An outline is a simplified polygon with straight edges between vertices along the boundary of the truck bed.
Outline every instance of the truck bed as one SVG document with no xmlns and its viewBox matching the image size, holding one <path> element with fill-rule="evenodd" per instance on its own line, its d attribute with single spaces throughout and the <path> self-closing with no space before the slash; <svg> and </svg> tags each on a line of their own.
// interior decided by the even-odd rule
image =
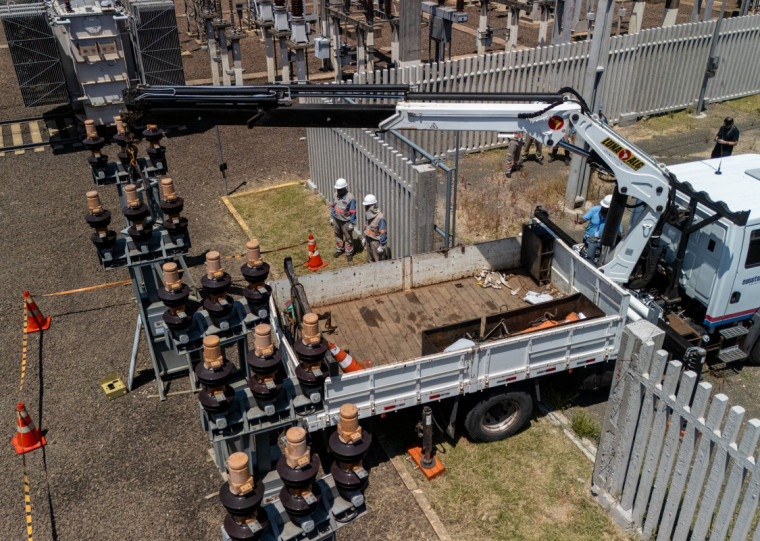
<svg viewBox="0 0 760 541">
<path fill-rule="evenodd" d="M 331 312 L 332 324 L 337 326 L 336 332 L 326 335 L 329 340 L 348 352 L 358 361 L 372 360 L 372 366 L 380 366 L 413 359 L 422 356 L 421 332 L 428 329 L 529 306 L 523 299 L 528 290 L 540 292 L 552 292 L 552 286 L 540 286 L 522 269 L 507 271 L 513 275 L 507 282 L 514 288 L 520 288 L 517 295 L 512 295 L 510 289 L 503 285 L 501 289 L 479 287 L 474 277 L 459 279 L 388 294 L 314 307 L 314 311 L 320 314 Z"/>
</svg>

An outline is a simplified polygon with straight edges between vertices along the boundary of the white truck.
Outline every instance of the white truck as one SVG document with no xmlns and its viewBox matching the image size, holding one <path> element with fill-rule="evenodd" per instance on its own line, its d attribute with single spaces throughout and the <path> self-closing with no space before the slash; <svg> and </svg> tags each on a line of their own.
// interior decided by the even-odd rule
<svg viewBox="0 0 760 541">
<path fill-rule="evenodd" d="M 702 161 L 666 168 L 601 122 L 572 90 L 563 89 L 561 94 L 423 94 L 402 85 L 273 85 L 211 89 L 184 87 L 139 87 L 126 97 L 133 121 L 226 123 L 256 125 L 368 127 L 379 123 L 380 129 L 488 130 L 509 133 L 526 132 L 550 148 L 559 145 L 579 154 L 616 184 L 601 243 L 599 268 L 580 258 L 568 245 L 573 241 L 543 215 L 524 231 L 522 247 L 514 238 L 351 268 L 272 283 L 271 314 L 288 375 L 293 379 L 299 367 L 294 345 L 299 341 L 301 318 L 308 310 L 330 315 L 336 326 L 334 341 L 360 360 L 373 359 L 374 367 L 340 375 L 333 356 L 328 353 L 329 375 L 317 374 L 324 385 L 297 420 L 312 432 L 335 424 L 341 404 L 356 403 L 362 418 L 422 404 L 445 401 L 449 406 L 449 428 L 464 410 L 464 425 L 473 440 L 493 441 L 513 434 L 530 418 L 532 400 L 527 380 L 558 372 L 591 368 L 614 360 L 625 323 L 646 317 L 666 330 L 673 357 L 700 362 L 760 361 L 758 314 L 760 273 L 760 155 L 750 155 Z M 512 274 L 502 290 L 479 289 L 472 277 L 483 269 Z M 557 300 L 531 308 L 520 304 L 523 294 L 510 295 L 514 289 L 550 289 Z M 364 104 L 295 103 L 303 98 L 364 98 Z M 566 143 L 563 138 L 571 125 L 588 149 Z M 631 221 L 620 241 L 617 234 L 627 206 L 633 209 Z M 471 340 L 470 346 L 449 348 L 463 338 Z M 553 321 L 550 329 L 538 324 Z"/>
</svg>

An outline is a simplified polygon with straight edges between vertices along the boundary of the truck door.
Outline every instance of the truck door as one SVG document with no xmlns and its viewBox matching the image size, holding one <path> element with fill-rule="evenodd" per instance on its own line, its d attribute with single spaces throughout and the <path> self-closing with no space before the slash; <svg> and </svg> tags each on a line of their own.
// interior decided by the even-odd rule
<svg viewBox="0 0 760 541">
<path fill-rule="evenodd" d="M 725 310 L 723 311 L 721 325 L 750 318 L 760 305 L 760 227 L 756 226 L 754 228 L 749 227 L 745 230 L 743 244 L 738 263 L 736 276 L 729 294 Z M 714 317 L 720 314 L 708 314 Z"/>
</svg>

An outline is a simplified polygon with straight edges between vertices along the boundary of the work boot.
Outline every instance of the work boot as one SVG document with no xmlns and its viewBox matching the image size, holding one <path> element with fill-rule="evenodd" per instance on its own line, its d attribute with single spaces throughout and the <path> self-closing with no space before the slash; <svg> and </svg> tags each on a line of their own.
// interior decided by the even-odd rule
<svg viewBox="0 0 760 541">
<path fill-rule="evenodd" d="M 334 258 L 336 258 L 340 257 L 343 253 L 343 251 L 341 250 L 337 250 L 333 255 Z"/>
<path fill-rule="evenodd" d="M 569 157 L 566 157 L 564 160 L 564 164 L 567 165 L 569 165 L 571 161 Z"/>
<path fill-rule="evenodd" d="M 544 156 L 540 156 L 536 158 L 536 160 L 539 165 L 543 165 L 544 158 L 542 157 Z"/>
<path fill-rule="evenodd" d="M 347 253 L 346 258 L 347 262 L 351 262 L 353 258 L 353 255 L 349 253 Z"/>
<path fill-rule="evenodd" d="M 551 163 L 557 160 L 557 159 L 556 155 L 552 154 L 550 157 L 550 160 L 549 158 L 548 163 Z"/>
<path fill-rule="evenodd" d="M 506 177 L 507 179 L 511 179 L 511 172 L 506 172 Z"/>
</svg>

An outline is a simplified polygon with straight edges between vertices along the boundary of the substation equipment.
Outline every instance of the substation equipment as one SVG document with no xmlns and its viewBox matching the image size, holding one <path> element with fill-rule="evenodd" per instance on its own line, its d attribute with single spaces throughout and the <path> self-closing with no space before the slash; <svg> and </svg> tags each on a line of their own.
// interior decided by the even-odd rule
<svg viewBox="0 0 760 541">
<path fill-rule="evenodd" d="M 123 107 L 122 92 L 132 80 L 155 85 L 183 85 L 185 81 L 173 2 L 169 0 L 54 0 L 43 2 L 16 3 L 10 0 L 1 0 L 0 14 L 25 107 L 68 105 L 83 119 L 94 120 L 96 124 L 112 124 Z"/>
<path fill-rule="evenodd" d="M 246 283 L 240 296 L 233 297 L 233 279 L 223 268 L 220 252 L 212 251 L 205 254 L 205 274 L 198 289 L 184 260 L 191 246 L 187 219 L 181 216 L 185 205 L 168 173 L 162 130 L 150 123 L 142 133 L 148 144 L 147 157 L 140 157 L 132 135 L 117 116 L 117 162 L 102 153 L 106 141 L 98 135 L 94 121 L 86 121 L 87 137 L 83 143 L 92 154 L 88 159 L 96 187 L 116 186 L 125 225 L 120 234 L 110 229 L 113 214 L 103 206 L 98 190 L 88 192 L 86 222 L 94 230 L 90 237 L 104 270 L 127 267 L 137 302 L 138 320 L 128 382 L 131 389 L 141 324 L 148 345 L 160 399 L 166 399 L 165 377 L 188 371 L 193 391 L 198 391 L 201 425 L 212 443 L 217 469 L 231 472 L 219 495 L 228 514 L 221 532 L 224 540 L 276 539 L 280 540 L 329 539 L 337 528 L 366 513 L 363 494 L 368 482 L 368 471 L 361 465 L 372 437 L 358 425 L 358 409 L 345 404 L 336 420 L 337 431 L 313 450 L 306 442 L 307 416 L 319 411 L 325 378 L 338 373 L 338 366 L 318 328 L 318 316 L 304 313 L 303 302 L 294 311 L 303 322 L 302 339 L 292 348 L 281 340 L 274 340 L 281 329 L 273 312 L 272 289 L 266 282 L 271 268 L 262 258 L 258 240 L 249 240 L 241 273 Z M 237 352 L 237 366 L 227 358 L 226 348 Z M 283 454 L 278 444 L 282 431 L 288 431 Z M 253 334 L 254 349 L 248 350 L 249 334 Z M 317 479 L 320 465 L 326 474 Z M 235 476 L 246 478 L 235 484 Z M 287 273 L 294 277 L 291 263 Z"/>
</svg>

